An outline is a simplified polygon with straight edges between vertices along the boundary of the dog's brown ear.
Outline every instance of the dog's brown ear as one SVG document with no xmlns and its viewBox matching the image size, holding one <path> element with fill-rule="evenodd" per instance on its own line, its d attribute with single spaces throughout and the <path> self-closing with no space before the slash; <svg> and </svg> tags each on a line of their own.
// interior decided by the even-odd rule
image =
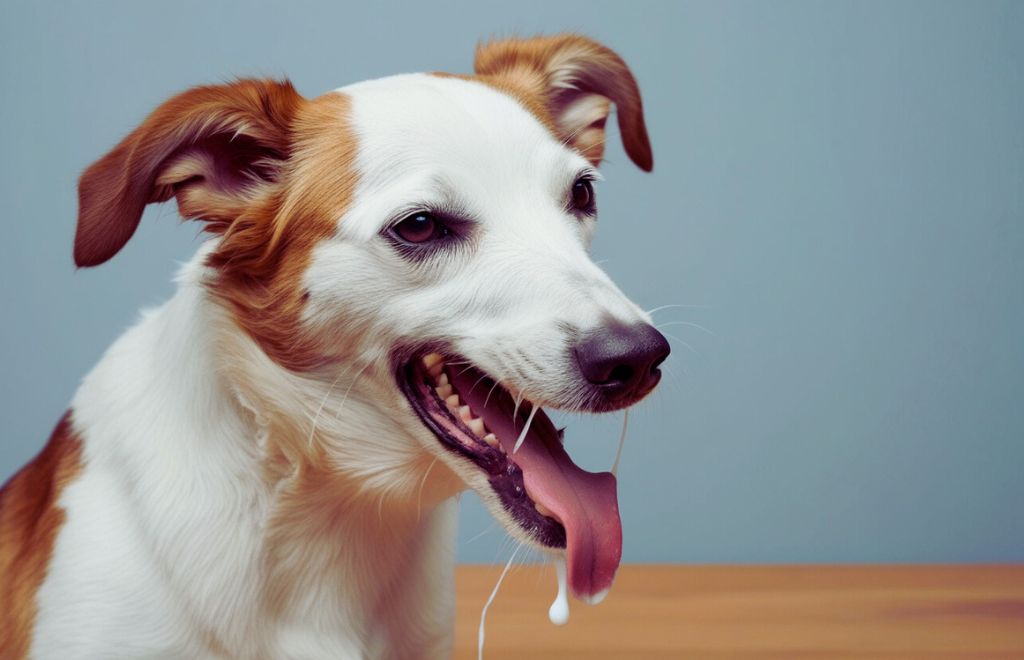
<svg viewBox="0 0 1024 660">
<path fill-rule="evenodd" d="M 223 85 L 196 87 L 165 102 L 109 153 L 86 170 L 79 180 L 79 210 L 73 257 L 78 266 L 96 266 L 116 255 L 135 232 L 146 204 L 176 197 L 181 216 L 204 220 L 208 230 L 222 233 L 243 210 L 278 180 L 290 150 L 292 121 L 303 99 L 288 82 L 247 79 Z"/>
<path fill-rule="evenodd" d="M 550 37 L 499 40 L 479 45 L 476 50 L 475 70 L 478 75 L 504 83 L 514 92 L 540 98 L 547 120 L 558 135 L 596 165 L 603 159 L 606 123 L 612 104 L 616 106 L 620 131 L 626 152 L 636 165 L 647 172 L 653 168 L 653 158 L 644 120 L 640 93 L 634 77 L 622 59 L 610 49 L 588 38 L 573 34 L 563 34 Z"/>
</svg>

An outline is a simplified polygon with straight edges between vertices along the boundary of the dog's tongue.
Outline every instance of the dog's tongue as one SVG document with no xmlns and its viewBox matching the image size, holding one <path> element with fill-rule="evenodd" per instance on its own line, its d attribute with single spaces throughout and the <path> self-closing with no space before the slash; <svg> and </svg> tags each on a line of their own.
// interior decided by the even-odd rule
<svg viewBox="0 0 1024 660">
<path fill-rule="evenodd" d="M 609 472 L 593 473 L 585 471 L 573 463 L 561 444 L 553 427 L 550 432 L 534 432 L 534 428 L 541 425 L 552 426 L 549 419 L 538 414 L 524 442 L 511 459 L 522 469 L 526 490 L 533 500 L 549 509 L 567 530 L 567 570 L 569 586 L 576 597 L 591 602 L 600 601 L 611 586 L 621 558 L 622 533 L 617 501 L 616 478 Z M 506 444 L 506 429 L 494 432 L 509 453 L 518 435 L 512 430 L 512 443 Z"/>
<path fill-rule="evenodd" d="M 523 411 L 514 417 L 507 397 L 494 397 L 487 402 L 488 387 L 475 387 L 475 378 L 455 375 L 453 380 L 457 390 L 497 437 L 513 462 L 521 468 L 527 492 L 534 501 L 550 510 L 566 529 L 567 539 L 566 555 L 569 588 L 576 597 L 588 602 L 599 602 L 611 586 L 621 558 L 622 531 L 617 502 L 616 478 L 609 472 L 593 473 L 585 471 L 575 464 L 566 452 L 550 419 L 539 410 L 519 451 L 513 453 L 513 448 L 525 422 Z"/>
</svg>

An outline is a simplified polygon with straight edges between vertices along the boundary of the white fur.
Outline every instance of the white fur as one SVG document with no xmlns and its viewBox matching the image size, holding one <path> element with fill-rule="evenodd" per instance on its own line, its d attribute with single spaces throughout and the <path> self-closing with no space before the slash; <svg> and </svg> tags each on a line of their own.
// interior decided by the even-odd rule
<svg viewBox="0 0 1024 660">
<path fill-rule="evenodd" d="M 547 405 L 575 406 L 564 327 L 591 328 L 610 315 L 630 323 L 647 319 L 590 260 L 587 250 L 594 223 L 565 211 L 566 192 L 588 162 L 553 138 L 541 124 L 513 99 L 478 83 L 416 74 L 363 83 L 339 91 L 351 97 L 361 183 L 335 236 L 318 247 L 304 280 L 311 296 L 304 322 L 337 340 L 339 369 L 299 375 L 273 362 L 205 289 L 207 243 L 183 270 L 176 295 L 117 340 L 82 385 L 73 402 L 73 424 L 84 443 L 84 471 L 60 496 L 66 515 L 39 598 L 31 655 L 41 658 L 171 657 L 306 658 L 447 657 L 453 635 L 453 550 L 457 492 L 472 485 L 513 533 L 518 530 L 496 502 L 479 470 L 444 450 L 415 417 L 397 388 L 388 359 L 390 349 L 408 340 L 443 340 L 509 388 Z M 443 202 L 473 216 L 479 231 L 472 247 L 419 265 L 406 262 L 381 238 L 381 227 L 404 212 Z M 321 492 L 297 506 L 286 498 L 299 479 L 293 468 L 310 445 L 322 449 L 330 467 Z"/>
</svg>

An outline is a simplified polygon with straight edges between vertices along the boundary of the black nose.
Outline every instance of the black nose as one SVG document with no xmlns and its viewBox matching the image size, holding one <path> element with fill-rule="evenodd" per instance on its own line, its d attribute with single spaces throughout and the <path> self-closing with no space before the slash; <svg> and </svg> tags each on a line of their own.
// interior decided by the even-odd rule
<svg viewBox="0 0 1024 660">
<path fill-rule="evenodd" d="M 654 387 L 660 379 L 661 372 L 658 367 L 670 353 L 670 347 L 665 337 L 653 327 L 645 323 L 627 325 L 617 322 L 609 322 L 584 336 L 573 349 L 584 377 L 591 383 L 601 388 L 610 399 L 618 399 L 641 396 Z"/>
</svg>

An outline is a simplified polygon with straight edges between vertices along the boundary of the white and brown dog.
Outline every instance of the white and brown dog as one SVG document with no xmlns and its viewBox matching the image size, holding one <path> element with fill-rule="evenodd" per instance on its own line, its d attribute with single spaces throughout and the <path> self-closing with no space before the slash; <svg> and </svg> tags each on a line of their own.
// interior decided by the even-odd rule
<svg viewBox="0 0 1024 660">
<path fill-rule="evenodd" d="M 614 476 L 584 472 L 571 461 L 541 407 L 596 412 L 629 407 L 654 388 L 669 347 L 644 312 L 626 298 L 587 255 L 596 215 L 593 187 L 613 103 L 627 154 L 646 171 L 653 162 L 636 81 L 617 54 L 585 37 L 565 36 L 492 42 L 477 49 L 474 75 L 414 74 L 358 83 L 307 101 L 286 82 L 251 80 L 192 89 L 166 102 L 82 176 L 74 259 L 79 266 L 95 266 L 113 257 L 131 237 L 147 204 L 176 198 L 182 217 L 201 221 L 212 235 L 181 273 L 176 294 L 121 337 L 86 378 L 43 452 L 3 487 L 0 508 L 0 653 L 5 658 L 227 657 L 250 658 L 446 657 L 452 648 L 455 495 L 468 487 L 479 493 L 495 517 L 519 540 L 567 558 L 570 590 L 579 598 L 596 600 L 610 587 L 620 559 L 621 535 Z"/>
</svg>

